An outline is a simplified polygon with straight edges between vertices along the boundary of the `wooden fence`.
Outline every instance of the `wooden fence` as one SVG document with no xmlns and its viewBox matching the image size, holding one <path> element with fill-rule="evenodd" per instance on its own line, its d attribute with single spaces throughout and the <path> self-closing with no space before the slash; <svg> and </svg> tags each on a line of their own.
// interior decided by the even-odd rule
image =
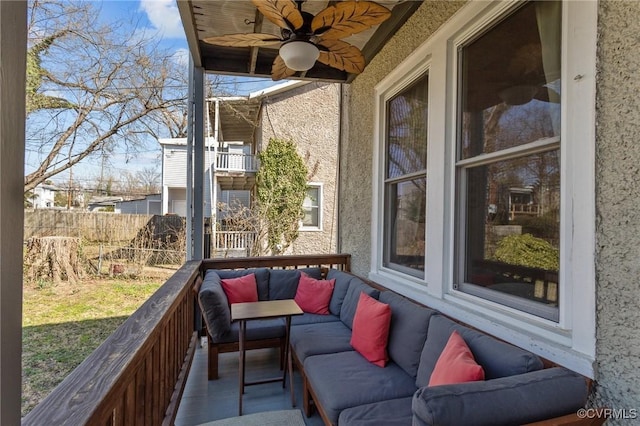
<svg viewBox="0 0 640 426">
<path fill-rule="evenodd" d="M 61 236 L 82 238 L 90 241 L 113 242 L 131 241 L 138 235 L 140 231 L 150 226 L 154 228 L 153 233 L 161 238 L 163 233 L 176 233 L 184 226 L 182 218 L 175 216 L 162 216 L 131 214 L 121 214 L 102 212 L 87 212 L 46 209 L 38 209 L 36 210 L 25 210 L 24 236 L 25 240 L 32 237 Z"/>
</svg>

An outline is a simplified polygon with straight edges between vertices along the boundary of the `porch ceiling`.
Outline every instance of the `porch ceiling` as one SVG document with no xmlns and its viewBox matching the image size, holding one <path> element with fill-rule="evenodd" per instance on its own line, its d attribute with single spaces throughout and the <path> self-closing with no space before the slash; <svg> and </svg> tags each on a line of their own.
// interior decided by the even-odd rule
<svg viewBox="0 0 640 426">
<path fill-rule="evenodd" d="M 250 0 L 178 0 L 177 4 L 195 65 L 213 73 L 247 76 L 270 77 L 272 64 L 278 53 L 277 49 L 264 47 L 256 48 L 241 48 L 214 46 L 203 42 L 203 38 L 238 33 L 267 33 L 279 35 L 278 27 L 262 17 Z M 422 0 L 381 0 L 377 2 L 392 10 L 392 16 L 380 25 L 363 32 L 344 39 L 362 50 L 367 63 L 374 57 L 387 41 L 420 5 Z M 340 71 L 317 62 L 313 68 L 303 73 L 299 73 L 291 79 L 317 80 L 335 82 L 350 82 L 356 75 Z M 335 1 L 319 0 L 304 2 L 303 10 L 315 14 Z"/>
<path fill-rule="evenodd" d="M 255 184 L 255 173 L 251 172 L 228 172 L 222 171 L 217 173 L 217 180 L 221 190 L 252 190 Z"/>
<path fill-rule="evenodd" d="M 220 141 L 234 142 L 241 141 L 247 144 L 253 144 L 255 129 L 257 125 L 260 111 L 261 99 L 230 99 L 220 98 L 219 113 L 220 117 L 220 134 L 217 139 Z M 215 109 L 213 106 L 210 110 L 211 123 L 215 123 Z"/>
</svg>

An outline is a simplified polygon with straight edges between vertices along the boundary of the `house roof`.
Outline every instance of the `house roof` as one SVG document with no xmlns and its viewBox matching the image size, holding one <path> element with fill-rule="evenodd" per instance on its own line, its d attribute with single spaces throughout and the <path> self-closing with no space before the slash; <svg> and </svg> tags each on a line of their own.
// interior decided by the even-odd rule
<svg viewBox="0 0 640 426">
<path fill-rule="evenodd" d="M 222 142 L 236 142 L 253 143 L 254 133 L 259 124 L 260 108 L 264 99 L 291 91 L 309 84 L 309 81 L 287 81 L 262 90 L 255 91 L 245 96 L 221 96 L 207 99 L 209 110 L 210 128 L 214 129 L 215 113 L 215 102 L 219 102 L 220 132 L 217 139 Z M 186 146 L 187 138 L 158 139 L 161 145 L 169 145 Z M 207 144 L 213 143 L 213 139 L 207 138 Z"/>
<path fill-rule="evenodd" d="M 281 34 L 279 28 L 261 15 L 250 0 L 178 0 L 177 4 L 195 66 L 203 67 L 205 71 L 223 74 L 264 77 L 270 77 L 272 64 L 278 53 L 277 47 L 225 47 L 210 45 L 202 41 L 208 37 L 239 33 L 267 33 L 277 35 Z M 421 1 L 381 0 L 376 1 L 390 9 L 393 15 L 382 24 L 344 39 L 362 50 L 367 63 L 376 55 L 386 42 L 420 5 Z M 317 62 L 313 68 L 302 74 L 298 73 L 293 79 L 319 80 L 331 82 L 349 82 L 356 76 L 340 71 Z M 303 10 L 315 14 L 327 7 L 333 1 L 315 0 L 303 3 Z"/>
<path fill-rule="evenodd" d="M 262 90 L 253 92 L 244 97 L 238 96 L 217 97 L 208 99 L 214 103 L 210 106 L 209 116 L 212 123 L 215 119 L 215 101 L 219 101 L 220 130 L 221 134 L 218 136 L 218 140 L 227 142 L 236 141 L 242 141 L 248 143 L 252 143 L 255 130 L 258 124 L 262 100 L 270 96 L 278 95 L 305 85 L 310 83 L 307 81 L 286 81 L 282 83 Z"/>
</svg>

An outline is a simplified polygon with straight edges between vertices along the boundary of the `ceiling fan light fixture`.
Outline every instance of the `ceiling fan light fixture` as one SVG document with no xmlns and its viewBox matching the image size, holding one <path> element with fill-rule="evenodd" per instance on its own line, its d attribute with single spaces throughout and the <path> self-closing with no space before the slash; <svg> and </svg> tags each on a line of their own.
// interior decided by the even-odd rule
<svg viewBox="0 0 640 426">
<path fill-rule="evenodd" d="M 299 40 L 294 40 L 283 44 L 280 48 L 279 53 L 288 68 L 297 71 L 306 71 L 312 68 L 319 56 L 319 49 L 313 44 L 311 42 Z"/>
</svg>

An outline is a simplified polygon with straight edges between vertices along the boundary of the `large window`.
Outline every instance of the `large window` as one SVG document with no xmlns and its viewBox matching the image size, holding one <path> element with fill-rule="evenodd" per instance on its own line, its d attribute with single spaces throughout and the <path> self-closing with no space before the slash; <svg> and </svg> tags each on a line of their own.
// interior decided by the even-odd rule
<svg viewBox="0 0 640 426">
<path fill-rule="evenodd" d="M 555 321 L 559 319 L 560 200 L 561 58 L 561 1 L 540 1 L 525 4 L 476 37 L 464 43 L 459 50 L 458 67 L 459 84 L 458 109 L 458 141 L 456 167 L 457 191 L 456 211 L 457 222 L 455 286 L 460 290 Z"/>
<path fill-rule="evenodd" d="M 592 377 L 595 354 L 595 115 L 597 3 L 558 1 L 492 1 L 469 2 L 376 85 L 376 113 L 373 193 L 371 269 L 369 275 L 372 280 L 452 316 Z M 403 120 L 421 115 L 423 120 Z"/>
<path fill-rule="evenodd" d="M 428 76 L 425 74 L 412 84 L 388 100 L 386 104 L 386 139 L 385 162 L 384 199 L 385 206 L 384 219 L 384 253 L 383 266 L 419 277 L 424 277 L 425 259 L 426 189 L 428 94 Z"/>
</svg>

